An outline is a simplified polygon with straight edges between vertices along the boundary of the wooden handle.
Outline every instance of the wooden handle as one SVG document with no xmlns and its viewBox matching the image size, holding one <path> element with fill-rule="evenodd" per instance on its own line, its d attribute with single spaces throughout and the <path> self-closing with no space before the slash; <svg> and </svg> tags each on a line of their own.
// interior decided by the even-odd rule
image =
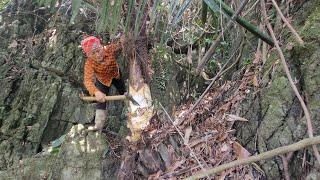
<svg viewBox="0 0 320 180">
<path fill-rule="evenodd" d="M 125 100 L 126 98 L 126 96 L 124 95 L 117 95 L 115 96 L 106 96 L 105 99 L 107 101 L 121 100 Z M 85 101 L 97 101 L 96 98 L 97 97 L 91 96 L 86 96 L 80 95 L 80 99 L 84 100 Z"/>
</svg>

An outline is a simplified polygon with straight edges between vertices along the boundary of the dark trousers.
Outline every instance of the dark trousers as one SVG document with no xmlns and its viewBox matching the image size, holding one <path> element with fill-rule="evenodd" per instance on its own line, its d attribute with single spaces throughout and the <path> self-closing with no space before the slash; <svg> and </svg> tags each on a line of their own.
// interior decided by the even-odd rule
<svg viewBox="0 0 320 180">
<path fill-rule="evenodd" d="M 115 77 L 112 81 L 111 85 L 114 85 L 116 88 L 119 94 L 122 95 L 126 92 L 125 84 L 123 79 L 122 78 L 118 79 L 115 79 Z M 96 79 L 95 84 L 95 85 L 99 90 L 107 95 L 109 94 L 110 88 L 111 87 L 106 86 L 100 82 L 100 81 Z M 99 101 L 96 105 L 96 109 L 101 109 L 105 110 L 106 108 L 106 102 L 102 103 L 99 103 Z"/>
</svg>

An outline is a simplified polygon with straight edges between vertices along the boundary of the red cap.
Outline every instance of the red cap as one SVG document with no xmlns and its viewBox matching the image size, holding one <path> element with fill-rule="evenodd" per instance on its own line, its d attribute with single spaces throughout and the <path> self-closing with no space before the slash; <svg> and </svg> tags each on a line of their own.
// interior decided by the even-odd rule
<svg viewBox="0 0 320 180">
<path fill-rule="evenodd" d="M 83 50 L 87 55 L 92 49 L 94 49 L 95 46 L 101 45 L 101 43 L 99 39 L 93 36 L 89 36 L 85 38 L 81 41 L 81 45 Z"/>
</svg>

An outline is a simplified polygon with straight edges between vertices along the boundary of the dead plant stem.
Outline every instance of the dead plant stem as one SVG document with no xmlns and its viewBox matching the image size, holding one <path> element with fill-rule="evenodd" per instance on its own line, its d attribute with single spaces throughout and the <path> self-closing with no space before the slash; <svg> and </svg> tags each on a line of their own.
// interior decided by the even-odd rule
<svg viewBox="0 0 320 180">
<path fill-rule="evenodd" d="M 282 160 L 283 166 L 284 176 L 285 180 L 290 180 L 290 177 L 288 169 L 288 159 L 285 157 L 287 156 L 281 155 L 280 156 Z"/>
<path fill-rule="evenodd" d="M 159 103 L 162 109 L 168 118 L 174 126 L 176 130 L 183 140 L 183 142 L 184 140 L 185 142 L 184 137 L 182 133 L 176 125 L 174 125 L 174 122 L 170 116 L 162 105 L 163 104 Z M 197 162 L 199 166 L 200 166 L 202 170 L 206 170 L 205 169 L 199 159 L 191 148 L 188 143 L 186 145 L 190 151 L 190 155 L 194 157 L 194 158 Z M 207 175 L 205 176 L 209 179 L 211 178 Z"/>
<path fill-rule="evenodd" d="M 223 36 L 225 32 L 226 31 L 221 31 L 216 39 L 210 47 L 208 51 L 206 52 L 204 56 L 199 63 L 197 68 L 196 70 L 196 74 L 200 74 L 204 66 L 212 56 L 214 53 L 216 49 L 220 43 Z M 248 0 L 244 0 L 240 6 L 229 21 L 227 25 L 226 26 L 225 30 L 226 30 L 230 29 L 233 23 L 239 14 L 241 13 L 245 6 L 248 2 Z"/>
<path fill-rule="evenodd" d="M 317 137 L 307 138 L 298 142 L 287 146 L 283 146 L 263 153 L 243 159 L 241 159 L 224 164 L 213 168 L 196 174 L 185 179 L 188 180 L 192 180 L 199 179 L 206 176 L 216 174 L 223 171 L 237 166 L 244 165 L 263 160 L 271 158 L 278 155 L 287 153 L 299 150 L 307 147 L 311 145 L 319 144 L 320 142 L 320 136 L 315 136 Z"/>
<path fill-rule="evenodd" d="M 273 4 L 273 5 L 276 9 L 284 23 L 286 24 L 289 29 L 293 34 L 295 38 L 300 44 L 301 45 L 305 44 L 304 43 L 304 42 L 297 32 L 296 31 L 291 25 L 288 21 L 284 16 L 280 9 L 275 0 L 271 0 Z"/>
<path fill-rule="evenodd" d="M 216 75 L 216 76 L 212 78 L 211 82 L 205 90 L 197 100 L 193 106 L 184 114 L 183 114 L 181 118 L 176 119 L 174 122 L 175 125 L 179 125 L 184 121 L 185 117 L 187 117 L 197 106 L 201 101 L 203 98 L 211 88 L 218 78 L 222 76 L 226 71 L 225 69 L 226 67 L 236 54 L 239 48 L 238 48 L 227 61 L 219 71 Z M 229 69 L 237 63 L 233 63 L 230 67 L 227 68 L 227 70 Z M 242 53 L 242 49 L 241 52 L 239 53 Z M 239 46 L 242 47 L 244 46 Z"/>
</svg>

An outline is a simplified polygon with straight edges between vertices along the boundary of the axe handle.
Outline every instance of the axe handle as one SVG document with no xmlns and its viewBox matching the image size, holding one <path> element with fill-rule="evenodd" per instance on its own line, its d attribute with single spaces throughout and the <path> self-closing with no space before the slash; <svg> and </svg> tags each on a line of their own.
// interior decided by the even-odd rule
<svg viewBox="0 0 320 180">
<path fill-rule="evenodd" d="M 114 96 L 106 96 L 105 99 L 107 101 L 121 100 L 125 100 L 126 98 L 126 96 L 124 95 L 116 95 Z M 96 97 L 92 96 L 83 96 L 79 98 L 83 99 L 81 100 L 88 101 L 96 101 Z"/>
</svg>

